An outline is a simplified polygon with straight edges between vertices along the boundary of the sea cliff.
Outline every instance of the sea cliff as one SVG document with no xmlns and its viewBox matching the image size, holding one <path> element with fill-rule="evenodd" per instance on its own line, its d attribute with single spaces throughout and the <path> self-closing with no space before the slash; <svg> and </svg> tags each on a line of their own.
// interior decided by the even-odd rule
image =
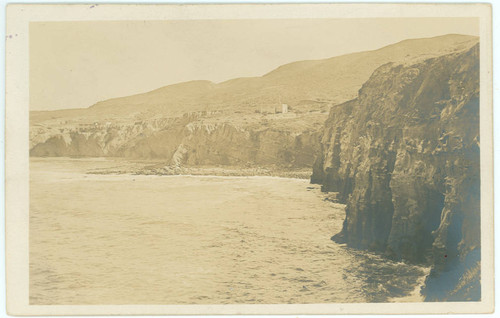
<svg viewBox="0 0 500 318">
<path fill-rule="evenodd" d="M 480 300 L 480 171 L 479 162 L 480 150 L 479 127 L 479 44 L 470 49 L 429 59 L 413 64 L 386 64 L 378 68 L 360 90 L 357 99 L 332 107 L 321 137 L 321 151 L 314 165 L 311 181 L 322 185 L 323 191 L 338 192 L 337 198 L 346 205 L 346 216 L 342 231 L 331 238 L 336 241 L 344 242 L 353 247 L 381 251 L 392 259 L 432 265 L 432 269 L 422 291 L 427 301 L 463 300 Z"/>
<path fill-rule="evenodd" d="M 117 157 L 135 159 L 149 159 L 162 160 L 166 166 L 233 166 L 248 167 L 252 166 L 265 167 L 277 166 L 287 168 L 296 168 L 311 167 L 314 161 L 314 156 L 319 150 L 319 131 L 306 129 L 296 130 L 278 126 L 281 122 L 297 121 L 293 114 L 255 115 L 254 124 L 242 124 L 219 120 L 220 114 L 212 114 L 205 112 L 197 112 L 174 118 L 149 119 L 130 123 L 89 124 L 75 125 L 56 130 L 44 126 L 32 127 L 31 149 L 29 155 L 37 157 L 83 156 L 90 157 Z M 322 120 L 324 115 L 320 115 L 316 120 Z M 273 116 L 271 120 L 265 118 Z"/>
</svg>

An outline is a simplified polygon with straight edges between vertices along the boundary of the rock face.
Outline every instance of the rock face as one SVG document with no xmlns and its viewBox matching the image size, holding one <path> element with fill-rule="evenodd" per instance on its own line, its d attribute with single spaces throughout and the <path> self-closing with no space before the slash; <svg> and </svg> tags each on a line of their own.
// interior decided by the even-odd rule
<svg viewBox="0 0 500 318">
<path fill-rule="evenodd" d="M 480 155 L 479 132 L 479 45 L 470 49 L 408 65 L 387 64 L 378 68 L 360 90 L 357 98 L 332 108 L 324 129 L 321 142 L 321 151 L 314 165 L 312 183 L 321 183 L 324 191 L 339 192 L 338 199 L 346 204 L 346 217 L 342 231 L 331 238 L 357 248 L 383 251 L 389 258 L 433 265 L 422 292 L 428 301 L 461 300 L 480 300 Z"/>
<path fill-rule="evenodd" d="M 177 118 L 142 121 L 131 124 L 102 126 L 98 125 L 86 125 L 82 127 L 65 128 L 61 131 L 44 133 L 45 128 L 33 131 L 31 156 L 76 156 L 99 157 L 118 157 L 138 159 L 161 159 L 168 165 L 203 166 L 221 165 L 242 166 L 277 166 L 293 168 L 311 167 L 314 161 L 314 154 L 319 151 L 319 131 L 307 131 L 296 132 L 271 126 L 243 127 L 222 122 L 218 123 L 204 122 L 205 114 L 192 114 Z"/>
</svg>

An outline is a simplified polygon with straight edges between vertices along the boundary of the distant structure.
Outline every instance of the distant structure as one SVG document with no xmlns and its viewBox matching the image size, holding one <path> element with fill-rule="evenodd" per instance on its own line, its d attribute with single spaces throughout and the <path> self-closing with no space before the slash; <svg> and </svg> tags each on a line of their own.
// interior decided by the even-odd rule
<svg viewBox="0 0 500 318">
<path fill-rule="evenodd" d="M 279 110 L 279 106 L 281 103 L 281 113 L 284 114 L 288 113 L 289 109 L 288 105 L 283 103 L 282 102 L 280 94 L 279 97 L 279 103 L 280 104 L 276 105 L 275 104 L 274 111 L 275 114 L 280 112 Z M 277 111 L 277 107 L 276 106 L 278 106 L 278 110 Z"/>
<path fill-rule="evenodd" d="M 286 104 L 282 104 L 282 112 L 283 114 L 288 113 L 288 105 Z"/>
</svg>

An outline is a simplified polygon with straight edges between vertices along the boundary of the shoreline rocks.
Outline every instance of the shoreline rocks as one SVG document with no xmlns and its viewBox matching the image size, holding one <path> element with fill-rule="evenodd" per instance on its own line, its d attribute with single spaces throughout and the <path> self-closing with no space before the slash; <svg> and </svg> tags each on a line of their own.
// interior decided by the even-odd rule
<svg viewBox="0 0 500 318">
<path fill-rule="evenodd" d="M 338 200 L 346 205 L 346 217 L 342 231 L 331 238 L 338 242 L 344 242 L 353 247 L 381 252 L 391 259 L 433 265 L 423 292 L 427 301 L 450 300 L 480 300 L 480 242 L 479 115 L 479 45 L 468 50 L 431 59 L 412 65 L 385 65 L 378 68 L 360 90 L 358 98 L 332 108 L 323 132 L 321 153 L 314 165 L 311 181 L 322 185 L 324 191 L 339 192 Z"/>
</svg>

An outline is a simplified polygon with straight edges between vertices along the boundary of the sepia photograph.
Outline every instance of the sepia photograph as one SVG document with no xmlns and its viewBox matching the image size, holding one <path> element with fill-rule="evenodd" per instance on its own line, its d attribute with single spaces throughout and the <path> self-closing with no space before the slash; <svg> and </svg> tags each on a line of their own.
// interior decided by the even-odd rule
<svg viewBox="0 0 500 318">
<path fill-rule="evenodd" d="M 7 108 L 6 113 L 7 305 L 11 314 L 241 314 L 421 313 L 485 313 L 493 311 L 493 180 L 491 58 L 491 7 L 487 5 L 103 5 L 58 5 L 12 5 L 7 8 Z"/>
</svg>

